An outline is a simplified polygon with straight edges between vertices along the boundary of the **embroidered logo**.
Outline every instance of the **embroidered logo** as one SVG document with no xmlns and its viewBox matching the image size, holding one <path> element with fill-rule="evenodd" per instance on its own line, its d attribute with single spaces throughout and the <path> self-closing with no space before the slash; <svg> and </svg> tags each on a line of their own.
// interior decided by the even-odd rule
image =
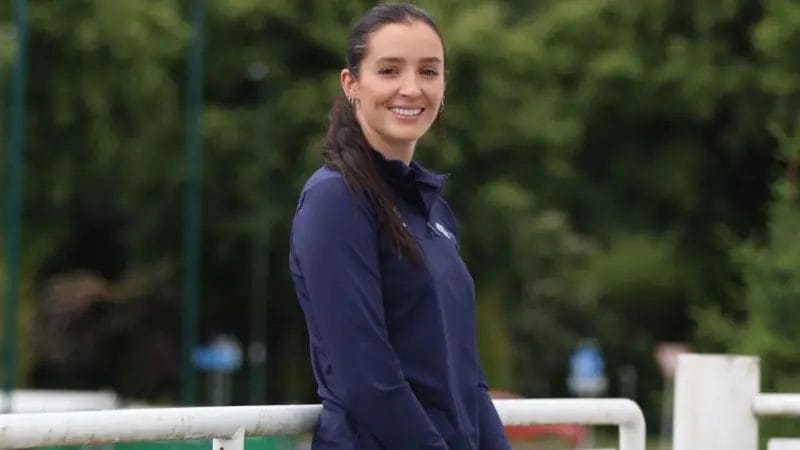
<svg viewBox="0 0 800 450">
<path fill-rule="evenodd" d="M 451 240 L 454 239 L 454 235 L 442 225 L 436 221 L 435 226 L 436 230 L 440 233 L 446 237 Z"/>
</svg>

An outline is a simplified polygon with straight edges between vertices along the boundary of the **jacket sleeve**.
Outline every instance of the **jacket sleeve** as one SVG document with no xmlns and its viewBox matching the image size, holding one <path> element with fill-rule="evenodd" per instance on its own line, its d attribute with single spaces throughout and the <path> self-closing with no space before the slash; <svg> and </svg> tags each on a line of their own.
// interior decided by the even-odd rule
<svg viewBox="0 0 800 450">
<path fill-rule="evenodd" d="M 384 316 L 379 255 L 379 236 L 375 215 L 364 201 L 358 201 L 341 179 L 335 178 L 322 181 L 306 191 L 295 216 L 292 234 L 292 257 L 301 275 L 309 304 L 304 305 L 309 325 L 316 331 L 325 359 L 322 372 L 328 387 L 351 415 L 387 449 L 444 450 L 447 446 L 422 407 L 405 378 L 398 358 L 389 340 Z"/>
<path fill-rule="evenodd" d="M 478 390 L 479 388 L 479 450 L 511 450 L 511 448 L 504 428 L 488 392 L 488 388 L 481 369 Z"/>
</svg>

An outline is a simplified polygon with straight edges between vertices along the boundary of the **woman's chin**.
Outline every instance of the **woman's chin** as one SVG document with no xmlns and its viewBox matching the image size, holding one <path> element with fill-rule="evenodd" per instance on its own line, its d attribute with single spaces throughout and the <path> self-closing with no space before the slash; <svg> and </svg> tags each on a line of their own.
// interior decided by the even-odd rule
<svg viewBox="0 0 800 450">
<path fill-rule="evenodd" d="M 414 126 L 402 125 L 394 127 L 387 133 L 391 139 L 397 142 L 417 142 L 425 133 L 429 127 L 424 127 L 419 124 L 415 124 Z"/>
</svg>

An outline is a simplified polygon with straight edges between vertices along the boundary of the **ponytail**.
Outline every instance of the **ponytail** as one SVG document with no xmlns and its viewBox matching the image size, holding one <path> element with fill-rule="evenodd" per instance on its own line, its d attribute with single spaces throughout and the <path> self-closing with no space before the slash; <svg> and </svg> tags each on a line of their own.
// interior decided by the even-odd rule
<svg viewBox="0 0 800 450">
<path fill-rule="evenodd" d="M 374 151 L 368 143 L 355 116 L 353 107 L 342 95 L 336 99 L 329 116 L 329 126 L 322 155 L 324 164 L 340 172 L 350 189 L 365 196 L 375 210 L 379 226 L 388 236 L 393 247 L 398 249 L 402 255 L 417 263 L 422 263 L 422 255 L 414 239 L 406 229 L 395 207 L 395 203 L 390 188 L 381 173 L 378 165 L 372 153 Z"/>
</svg>

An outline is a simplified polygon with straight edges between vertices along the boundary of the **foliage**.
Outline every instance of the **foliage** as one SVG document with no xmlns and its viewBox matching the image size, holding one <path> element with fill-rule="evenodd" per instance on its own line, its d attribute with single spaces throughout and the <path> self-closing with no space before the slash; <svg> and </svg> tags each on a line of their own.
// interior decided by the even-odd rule
<svg viewBox="0 0 800 450">
<path fill-rule="evenodd" d="M 429 167 L 452 174 L 446 193 L 460 220 L 464 256 L 477 282 L 481 351 L 491 385 L 529 395 L 566 396 L 567 355 L 582 338 L 595 337 L 606 355 L 613 395 L 619 367 L 632 364 L 639 370 L 639 400 L 650 415 L 661 382 L 651 352 L 661 340 L 693 340 L 699 349 L 755 351 L 763 355 L 776 386 L 797 368 L 794 354 L 779 344 L 795 335 L 772 322 L 786 313 L 796 285 L 795 209 L 770 189 L 781 175 L 790 182 L 800 146 L 800 69 L 797 65 L 800 7 L 793 1 L 686 3 L 663 0 L 596 1 L 430 0 L 418 2 L 438 20 L 447 43 L 448 83 L 444 126 L 421 141 L 417 156 Z M 26 309 L 39 312 L 27 324 L 52 323 L 53 291 L 67 298 L 76 293 L 51 288 L 58 280 L 90 278 L 108 289 L 101 297 L 102 313 L 88 313 L 78 327 L 35 329 L 28 380 L 33 385 L 71 387 L 113 386 L 124 394 L 169 400 L 177 395 L 176 374 L 166 371 L 160 381 L 127 379 L 121 366 L 103 366 L 109 339 L 130 345 L 132 335 L 149 336 L 171 349 L 177 344 L 184 161 L 184 111 L 188 25 L 184 2 L 156 0 L 32 0 L 24 227 Z M 287 233 L 298 190 L 319 161 L 320 142 L 337 83 L 348 26 L 373 1 L 207 0 L 203 128 L 202 337 L 226 331 L 248 342 L 254 243 L 268 242 L 268 281 L 269 401 L 314 401 L 303 322 L 286 269 Z M 97 367 L 83 367 L 78 360 L 53 366 L 50 350 L 68 342 L 82 342 L 98 351 Z M 169 317 L 170 322 L 151 326 L 151 317 Z M 130 352 L 146 359 L 147 349 L 130 347 Z M 247 402 L 245 389 L 239 389 L 236 401 Z M 0 61 L 10 53 L 0 41 Z M 264 79 L 253 71 L 266 65 Z"/>
</svg>

